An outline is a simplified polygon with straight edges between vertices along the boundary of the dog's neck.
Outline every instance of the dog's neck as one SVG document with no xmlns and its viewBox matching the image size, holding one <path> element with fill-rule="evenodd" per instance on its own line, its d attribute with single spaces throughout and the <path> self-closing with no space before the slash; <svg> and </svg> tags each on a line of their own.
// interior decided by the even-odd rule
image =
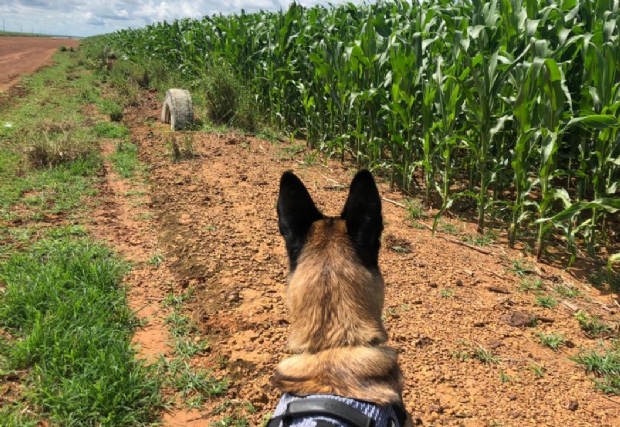
<svg viewBox="0 0 620 427">
<path fill-rule="evenodd" d="M 387 335 L 381 319 L 384 300 L 384 284 L 379 268 L 371 270 L 361 265 L 346 235 L 346 226 L 344 221 L 323 221 L 315 224 L 311 231 L 312 237 L 301 255 L 296 269 L 289 276 L 287 290 L 287 299 L 290 316 L 290 330 L 289 349 L 294 353 L 308 352 L 314 353 L 329 349 L 344 347 L 379 345 L 387 341 Z"/>
</svg>

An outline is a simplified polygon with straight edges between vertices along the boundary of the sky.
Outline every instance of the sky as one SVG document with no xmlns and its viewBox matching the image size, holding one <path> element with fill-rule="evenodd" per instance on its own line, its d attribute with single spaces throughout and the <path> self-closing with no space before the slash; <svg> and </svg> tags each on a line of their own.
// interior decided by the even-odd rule
<svg viewBox="0 0 620 427">
<path fill-rule="evenodd" d="M 112 32 L 126 27 L 137 28 L 163 20 L 171 21 L 178 18 L 189 17 L 195 18 L 216 13 L 239 13 L 243 8 L 248 12 L 263 10 L 277 11 L 281 8 L 286 9 L 293 0 L 196 0 L 192 1 L 180 0 L 123 0 L 0 0 L 0 30 L 30 32 L 59 35 L 82 36 L 80 37 Z M 344 3 L 346 0 L 296 0 L 300 4 L 306 6 Z M 361 0 L 351 0 L 355 3 L 361 3 Z"/>
</svg>

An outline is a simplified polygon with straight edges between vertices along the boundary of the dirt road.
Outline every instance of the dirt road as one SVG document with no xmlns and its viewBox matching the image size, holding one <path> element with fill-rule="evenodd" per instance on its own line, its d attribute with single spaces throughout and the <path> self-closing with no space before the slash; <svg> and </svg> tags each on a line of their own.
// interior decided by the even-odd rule
<svg viewBox="0 0 620 427">
<path fill-rule="evenodd" d="M 59 39 L 36 37 L 0 37 L 0 92 L 6 91 L 10 87 L 17 83 L 21 75 L 29 74 L 49 63 L 54 52 L 61 46 L 78 48 L 79 40 L 73 39 Z"/>
</svg>

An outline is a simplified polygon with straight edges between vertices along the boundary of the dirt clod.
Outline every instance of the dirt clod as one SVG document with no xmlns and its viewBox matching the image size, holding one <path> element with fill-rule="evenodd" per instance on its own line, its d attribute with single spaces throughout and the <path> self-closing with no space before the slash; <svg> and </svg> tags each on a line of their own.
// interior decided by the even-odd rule
<svg viewBox="0 0 620 427">
<path fill-rule="evenodd" d="M 501 320 L 505 323 L 513 327 L 528 327 L 532 326 L 536 320 L 535 316 L 529 313 L 521 311 L 511 311 L 501 316 Z"/>
</svg>

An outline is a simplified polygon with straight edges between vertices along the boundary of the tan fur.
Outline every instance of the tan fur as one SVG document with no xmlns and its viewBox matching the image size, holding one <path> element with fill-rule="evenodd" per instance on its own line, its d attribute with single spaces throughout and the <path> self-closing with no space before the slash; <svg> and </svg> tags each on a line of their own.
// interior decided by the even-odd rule
<svg viewBox="0 0 620 427">
<path fill-rule="evenodd" d="M 382 404 L 402 402 L 403 379 L 394 350 L 380 345 L 387 341 L 387 335 L 381 320 L 384 301 L 384 283 L 379 269 L 373 272 L 363 266 L 355 252 L 347 235 L 346 221 L 330 218 L 314 222 L 309 230 L 306 243 L 299 257 L 297 268 L 288 278 L 287 300 L 291 318 L 289 347 L 292 352 L 300 353 L 281 362 L 277 367 L 271 382 L 282 391 L 303 395 L 310 394 L 334 394 Z"/>
</svg>

